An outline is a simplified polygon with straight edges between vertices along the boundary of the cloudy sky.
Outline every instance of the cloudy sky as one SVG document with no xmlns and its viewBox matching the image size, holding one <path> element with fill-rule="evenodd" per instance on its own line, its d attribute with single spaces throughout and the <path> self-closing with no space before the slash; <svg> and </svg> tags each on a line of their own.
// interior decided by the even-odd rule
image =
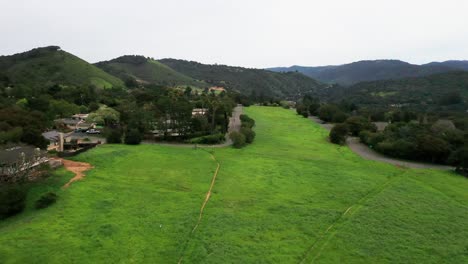
<svg viewBox="0 0 468 264">
<path fill-rule="evenodd" d="M 24 51 L 39 46 L 56 45 L 90 62 L 112 59 L 125 54 L 138 54 L 159 58 L 167 57 L 194 60 L 206 63 L 216 63 L 260 68 L 273 66 L 341 64 L 364 59 L 399 59 L 415 63 L 422 63 L 452 59 L 468 59 L 468 1 L 464 0 L 251 0 L 82 0 L 0 0 L 0 54 L 6 55 Z"/>
</svg>

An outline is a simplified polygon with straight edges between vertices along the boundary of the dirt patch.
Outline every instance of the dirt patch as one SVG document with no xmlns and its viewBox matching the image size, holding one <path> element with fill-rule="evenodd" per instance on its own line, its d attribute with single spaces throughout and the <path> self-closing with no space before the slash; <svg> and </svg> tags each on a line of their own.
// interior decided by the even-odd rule
<svg viewBox="0 0 468 264">
<path fill-rule="evenodd" d="M 67 188 L 74 182 L 83 179 L 85 176 L 84 172 L 93 168 L 89 163 L 79 162 L 69 160 L 61 159 L 62 164 L 64 165 L 65 169 L 75 174 L 75 176 L 66 183 L 62 188 Z"/>
</svg>

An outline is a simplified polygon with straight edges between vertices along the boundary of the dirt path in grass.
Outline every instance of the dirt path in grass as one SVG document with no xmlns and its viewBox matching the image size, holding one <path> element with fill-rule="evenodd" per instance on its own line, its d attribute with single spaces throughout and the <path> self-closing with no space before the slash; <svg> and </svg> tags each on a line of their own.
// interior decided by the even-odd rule
<svg viewBox="0 0 468 264">
<path fill-rule="evenodd" d="M 93 168 L 89 163 L 71 161 L 71 160 L 60 159 L 63 164 L 65 169 L 75 174 L 75 176 L 66 183 L 62 188 L 67 188 L 74 182 L 80 180 L 85 177 L 85 176 L 84 172 Z"/>
<path fill-rule="evenodd" d="M 346 142 L 348 147 L 355 153 L 365 159 L 377 161 L 392 164 L 399 167 L 403 167 L 421 169 L 428 169 L 449 170 L 453 170 L 454 167 L 444 165 L 432 164 L 410 161 L 406 160 L 402 160 L 390 157 L 383 155 L 375 151 L 364 144 L 360 142 L 359 138 L 353 137 L 349 137 Z M 330 131 L 334 124 L 326 123 L 314 116 L 308 118 L 326 129 Z"/>
<path fill-rule="evenodd" d="M 210 153 L 212 159 L 217 163 L 217 167 L 213 175 L 210 186 L 207 192 L 204 200 L 200 209 L 199 217 L 188 239 L 186 240 L 184 248 L 182 252 L 183 252 L 179 259 L 178 264 L 182 263 L 182 262 L 184 255 L 185 250 L 190 240 L 192 235 L 196 230 L 200 224 L 203 216 L 204 210 L 211 196 L 214 185 L 220 168 L 220 164 L 219 162 L 214 155 L 214 154 Z"/>
</svg>

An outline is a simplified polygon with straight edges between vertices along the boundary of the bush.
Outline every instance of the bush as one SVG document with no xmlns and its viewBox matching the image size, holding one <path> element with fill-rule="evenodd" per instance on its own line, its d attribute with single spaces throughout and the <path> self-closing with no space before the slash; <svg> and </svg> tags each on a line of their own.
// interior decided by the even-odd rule
<svg viewBox="0 0 468 264">
<path fill-rule="evenodd" d="M 124 140 L 125 144 L 133 145 L 137 145 L 141 143 L 142 139 L 141 133 L 136 129 L 132 129 L 128 131 L 127 132 Z"/>
<path fill-rule="evenodd" d="M 55 203 L 58 197 L 54 192 L 49 192 L 44 194 L 36 201 L 35 205 L 36 209 L 41 209 L 46 208 Z"/>
<path fill-rule="evenodd" d="M 244 135 L 247 144 L 251 144 L 253 142 L 256 135 L 256 133 L 250 128 L 246 127 L 242 127 L 240 130 L 240 133 Z"/>
<path fill-rule="evenodd" d="M 235 132 L 231 132 L 229 136 L 230 138 L 233 142 L 233 146 L 236 148 L 241 148 L 245 146 L 246 144 L 246 140 L 245 136 L 241 133 L 237 132 L 233 131 Z"/>
<path fill-rule="evenodd" d="M 112 144 L 118 144 L 122 143 L 122 135 L 119 129 L 112 129 L 108 131 L 106 137 L 107 143 Z"/>
<path fill-rule="evenodd" d="M 341 145 L 345 143 L 346 142 L 346 138 L 349 132 L 348 126 L 346 124 L 340 123 L 341 124 L 336 124 L 331 130 L 329 136 L 331 142 L 335 144 L 339 144 Z"/>
<path fill-rule="evenodd" d="M 372 132 L 376 132 L 377 129 L 376 126 L 367 119 L 361 116 L 354 116 L 352 117 L 351 117 L 346 120 L 346 124 L 347 124 L 351 134 L 354 136 L 358 136 L 360 132 L 364 130 L 368 130 Z"/>
<path fill-rule="evenodd" d="M 240 114 L 241 126 L 243 127 L 247 127 L 251 128 L 255 126 L 255 120 L 244 114 L 242 114 L 241 116 Z"/>
<path fill-rule="evenodd" d="M 0 188 L 0 220 L 17 214 L 23 211 L 25 207 L 26 203 L 26 199 L 27 191 L 19 186 L 7 186 Z"/>
<path fill-rule="evenodd" d="M 216 134 L 210 135 L 189 139 L 189 143 L 196 144 L 216 144 L 221 143 L 225 141 L 225 137 L 224 134 L 220 133 Z"/>
</svg>

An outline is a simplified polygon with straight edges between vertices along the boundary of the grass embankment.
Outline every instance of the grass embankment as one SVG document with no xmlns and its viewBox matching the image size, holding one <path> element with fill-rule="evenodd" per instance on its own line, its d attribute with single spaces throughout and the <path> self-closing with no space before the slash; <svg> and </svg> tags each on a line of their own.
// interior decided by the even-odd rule
<svg viewBox="0 0 468 264">
<path fill-rule="evenodd" d="M 390 262 L 423 263 L 467 263 L 468 209 L 468 182 L 463 178 L 448 172 L 406 169 L 362 159 L 345 147 L 340 147 L 327 142 L 327 131 L 306 119 L 296 116 L 294 112 L 277 108 L 251 107 L 245 109 L 247 114 L 255 119 L 257 136 L 253 144 L 239 150 L 229 148 L 213 150 L 220 167 L 211 197 L 204 210 L 203 217 L 196 231 L 192 232 L 217 165 L 206 151 L 201 150 L 155 146 L 103 146 L 79 156 L 79 160 L 91 163 L 95 168 L 87 173 L 85 180 L 77 182 L 61 194 L 60 200 L 54 205 L 37 213 L 23 214 L 0 224 L 0 262 L 42 262 L 55 263 L 78 262 L 142 262 L 175 263 L 183 256 L 183 263 L 300 263 L 337 263 L 381 263 Z"/>
</svg>

